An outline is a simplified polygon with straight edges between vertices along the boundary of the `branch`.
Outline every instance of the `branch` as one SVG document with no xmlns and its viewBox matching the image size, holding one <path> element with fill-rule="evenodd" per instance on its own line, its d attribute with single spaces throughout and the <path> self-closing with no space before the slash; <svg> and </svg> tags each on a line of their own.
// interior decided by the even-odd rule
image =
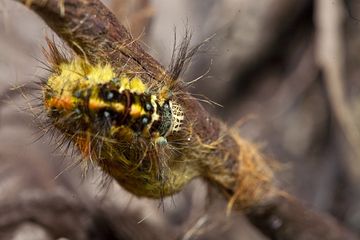
<svg viewBox="0 0 360 240">
<path fill-rule="evenodd" d="M 30 6 L 40 16 L 44 19 L 47 25 L 51 28 L 77 53 L 81 56 L 86 56 L 92 63 L 105 62 L 109 62 L 115 68 L 122 69 L 125 64 L 131 69 L 140 73 L 142 77 L 146 79 L 150 77 L 157 79 L 164 74 L 163 69 L 156 60 L 146 53 L 132 37 L 123 25 L 119 24 L 113 14 L 99 1 L 83 0 L 85 1 L 73 0 L 60 1 L 50 0 L 15 0 Z"/>
<path fill-rule="evenodd" d="M 344 239 L 349 240 L 354 240 L 358 239 L 356 236 L 343 227 L 332 217 L 325 214 L 317 213 L 309 209 L 297 200 L 293 198 L 284 196 L 281 196 L 276 199 L 274 199 L 272 203 L 252 209 L 247 215 L 250 221 L 267 236 L 271 239 L 284 240 L 300 240 L 304 239 L 309 240 L 316 240 L 320 239 L 329 240 L 340 240 Z"/>
<path fill-rule="evenodd" d="M 316 3 L 317 50 L 316 56 L 319 66 L 323 72 L 325 84 L 327 89 L 332 110 L 344 134 L 355 157 L 346 157 L 347 163 L 346 168 L 353 183 L 360 183 L 360 151 L 359 147 L 360 143 L 360 130 L 357 126 L 356 121 L 353 115 L 353 111 L 348 103 L 344 86 L 346 78 L 345 69 L 345 45 L 343 36 L 345 7 L 343 1 L 337 1 L 317 0 Z"/>
<path fill-rule="evenodd" d="M 16 199 L 11 199 L 7 201 L 3 201 L 0 207 L 0 229 L 3 237 L 7 236 L 6 232 L 11 236 L 15 233 L 17 229 L 27 223 L 32 223 L 31 227 L 41 229 L 48 234 L 57 239 L 64 238 L 84 240 L 87 239 L 163 239 L 157 231 L 154 231 L 154 227 L 144 223 L 139 225 L 136 220 L 136 216 L 131 213 L 121 213 L 116 210 L 109 213 L 109 211 L 98 207 L 94 204 L 85 203 L 75 197 L 70 193 L 64 190 L 55 190 L 52 192 L 31 189 L 31 191 L 26 190 L 18 195 Z"/>
<path fill-rule="evenodd" d="M 218 188 L 229 201 L 229 209 L 246 209 L 250 219 L 260 230 L 273 239 L 304 239 L 305 234 L 313 239 L 356 239 L 351 234 L 330 217 L 326 215 L 318 215 L 287 198 L 278 198 L 278 191 L 273 182 L 272 172 L 265 159 L 255 145 L 246 141 L 240 137 L 237 130 L 228 127 L 220 121 L 210 116 L 203 108 L 200 103 L 186 92 L 182 92 L 181 98 L 176 99 L 183 110 L 187 120 L 185 124 L 186 134 L 181 136 L 171 135 L 167 137 L 175 139 L 183 139 L 183 145 L 178 153 L 165 153 L 170 155 L 169 164 L 170 171 L 165 173 L 164 179 L 169 181 L 159 182 L 158 176 L 154 178 L 150 172 L 135 171 L 134 175 L 129 175 L 130 168 L 123 169 L 123 166 L 107 160 L 98 163 L 107 173 L 111 175 L 126 189 L 136 195 L 157 198 L 175 193 L 181 190 L 183 186 L 195 177 L 202 177 Z M 127 72 L 137 73 L 144 81 L 150 84 L 154 82 L 174 81 L 161 65 L 141 49 L 139 45 L 130 35 L 122 25 L 117 22 L 111 12 L 97 0 L 69 0 L 63 1 L 49 0 L 45 2 L 24 0 L 40 17 L 79 55 L 87 59 L 93 64 L 102 63 L 110 63 L 113 68 L 121 73 L 126 65 Z M 272 225 L 266 222 L 274 217 L 280 221 L 282 228 Z M 158 192 L 159 187 L 164 185 L 163 192 Z M 135 162 L 131 167 L 139 163 Z"/>
</svg>

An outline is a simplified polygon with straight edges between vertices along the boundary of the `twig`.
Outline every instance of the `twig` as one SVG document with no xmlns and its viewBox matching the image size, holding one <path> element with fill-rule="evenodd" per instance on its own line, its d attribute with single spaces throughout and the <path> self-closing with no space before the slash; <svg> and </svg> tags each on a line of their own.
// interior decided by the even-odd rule
<svg viewBox="0 0 360 240">
<path fill-rule="evenodd" d="M 79 199 L 74 198 L 72 194 L 63 190 L 54 190 L 50 192 L 31 189 L 31 191 L 27 190 L 23 192 L 14 200 L 3 202 L 0 207 L 0 225 L 1 237 L 4 238 L 6 232 L 14 233 L 17 227 L 25 223 L 32 223 L 42 229 L 51 234 L 55 239 L 65 238 L 82 240 L 93 239 L 164 239 L 146 223 L 140 225 L 136 223 L 136 218 L 132 213 L 122 214 L 116 211 L 108 212 L 94 205 L 90 206 Z M 112 221 L 117 218 L 120 221 Z"/>
<path fill-rule="evenodd" d="M 332 109 L 339 124 L 350 146 L 351 150 L 355 153 L 355 157 L 347 156 L 347 169 L 350 177 L 354 184 L 360 182 L 360 130 L 357 126 L 351 108 L 347 102 L 344 85 L 346 79 L 345 68 L 345 50 L 343 29 L 345 8 L 343 2 L 338 0 L 333 1 L 323 0 L 317 0 L 316 3 L 317 49 L 317 61 L 324 74 L 324 79 L 327 89 Z"/>
<path fill-rule="evenodd" d="M 317 240 L 321 239 L 332 240 L 354 240 L 359 239 L 345 228 L 339 225 L 335 219 L 327 215 L 317 213 L 309 209 L 297 200 L 290 197 L 282 196 L 265 206 L 255 208 L 249 213 L 247 215 L 250 221 L 267 236 L 271 239 L 284 240 Z"/>
<path fill-rule="evenodd" d="M 172 163 L 167 178 L 175 181 L 174 189 L 165 189 L 167 195 L 181 190 L 182 186 L 195 177 L 200 176 L 218 188 L 229 201 L 229 209 L 246 209 L 253 223 L 261 230 L 273 239 L 289 239 L 289 232 L 293 233 L 291 239 L 304 239 L 304 235 L 313 237 L 313 239 L 327 239 L 323 236 L 332 236 L 328 239 L 349 239 L 350 234 L 328 216 L 324 215 L 319 216 L 301 207 L 287 198 L 281 198 L 281 201 L 275 201 L 278 192 L 272 180 L 272 172 L 266 163 L 262 155 L 254 144 L 247 142 L 240 137 L 236 129 L 229 128 L 217 119 L 211 117 L 196 100 L 185 92 L 179 101 L 189 121 L 187 141 Z M 52 29 L 69 44 L 71 48 L 81 56 L 88 58 L 90 62 L 95 63 L 104 62 L 109 63 L 115 68 L 121 70 L 124 64 L 149 82 L 154 81 L 162 81 L 171 76 L 154 59 L 144 52 L 123 26 L 117 23 L 113 15 L 98 0 L 71 0 L 63 1 L 49 0 L 44 4 L 40 1 L 33 0 L 29 3 L 32 9 L 39 14 Z M 154 178 L 146 183 L 127 175 L 127 179 L 117 180 L 122 186 L 136 195 L 141 196 L 161 197 L 150 184 L 159 184 Z M 277 217 L 283 224 L 284 228 L 272 227 L 262 223 L 269 216 Z M 323 229 L 327 229 L 327 235 L 323 235 Z M 153 192 L 143 187 L 147 185 Z M 269 202 L 271 207 L 265 207 L 263 211 L 261 206 L 269 206 Z M 125 170 L 117 169 L 121 172 Z M 106 162 L 102 164 L 110 164 Z"/>
</svg>

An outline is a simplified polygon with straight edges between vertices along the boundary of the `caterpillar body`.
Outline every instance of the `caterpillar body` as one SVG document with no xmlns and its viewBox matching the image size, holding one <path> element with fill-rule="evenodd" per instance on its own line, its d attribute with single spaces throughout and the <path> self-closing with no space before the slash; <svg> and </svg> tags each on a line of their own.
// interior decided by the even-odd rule
<svg viewBox="0 0 360 240">
<path fill-rule="evenodd" d="M 116 76 L 110 66 L 92 66 L 81 59 L 77 59 L 72 62 L 60 65 L 60 74 L 51 76 L 47 84 L 49 88 L 44 89 L 45 107 L 49 110 L 50 117 L 55 116 L 61 112 L 67 115 L 70 113 L 77 119 L 91 121 L 101 125 L 102 130 L 107 129 L 111 134 L 115 134 L 123 128 L 127 128 L 136 134 L 145 137 L 149 137 L 155 140 L 155 142 L 166 142 L 166 136 L 171 132 L 175 132 L 181 130 L 181 123 L 184 117 L 181 108 L 170 99 L 162 98 L 148 92 L 146 86 L 139 77 L 135 77 L 131 78 L 126 75 Z M 79 130 L 79 126 L 75 126 L 73 133 Z M 86 119 L 80 116 L 86 116 Z M 81 69 L 77 69 L 80 65 Z"/>
<path fill-rule="evenodd" d="M 180 190 L 182 186 L 197 174 L 193 171 L 184 170 L 178 174 L 166 174 L 176 165 L 182 164 L 167 159 L 176 159 L 177 149 L 181 147 L 181 142 L 171 139 L 186 139 L 189 134 L 187 129 L 183 127 L 186 118 L 183 109 L 172 96 L 171 92 L 167 86 L 149 87 L 137 74 L 117 73 L 109 64 L 91 64 L 83 58 L 76 57 L 71 60 L 61 57 L 59 52 L 54 52 L 52 58 L 52 73 L 43 84 L 43 102 L 46 114 L 52 125 L 60 131 L 64 137 L 72 142 L 80 151 L 83 157 L 95 162 L 108 174 L 113 177 L 126 189 L 137 195 L 157 198 L 172 194 Z M 57 50 L 53 46 L 52 51 Z"/>
</svg>

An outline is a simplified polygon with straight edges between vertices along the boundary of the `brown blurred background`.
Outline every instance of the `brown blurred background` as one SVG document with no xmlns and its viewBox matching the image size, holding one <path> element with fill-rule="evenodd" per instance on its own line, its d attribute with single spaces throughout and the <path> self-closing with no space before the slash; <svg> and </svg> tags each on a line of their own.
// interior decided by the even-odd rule
<svg viewBox="0 0 360 240">
<path fill-rule="evenodd" d="M 242 136 L 259 144 L 267 155 L 279 162 L 278 181 L 283 188 L 300 198 L 307 206 L 331 214 L 360 234 L 360 56 L 360 2 L 353 0 L 344 1 L 336 0 L 265 0 L 261 1 L 243 0 L 113 0 L 104 2 L 153 56 L 166 66 L 170 62 L 175 30 L 179 39 L 187 27 L 191 28 L 193 46 L 210 38 L 194 59 L 183 77 L 186 82 L 204 76 L 190 88 L 194 94 L 204 95 L 224 107 L 206 105 L 213 114 L 230 124 L 237 124 Z M 10 0 L 0 0 L 0 89 L 1 93 L 0 112 L 0 239 L 177 239 L 266 239 L 237 212 L 228 218 L 225 214 L 225 203 L 213 194 L 207 195 L 207 186 L 199 180 L 194 181 L 180 194 L 165 200 L 164 208 L 156 201 L 133 197 L 114 183 L 103 186 L 99 172 L 95 168 L 85 179 L 81 178 L 82 168 L 73 165 L 74 157 L 65 156 L 49 144 L 49 135 L 36 140 L 42 133 L 34 124 L 32 104 L 37 104 L 32 99 L 39 94 L 26 87 L 47 74 L 43 69 L 41 48 L 45 45 L 45 36 L 53 36 L 52 32 L 33 12 Z"/>
</svg>

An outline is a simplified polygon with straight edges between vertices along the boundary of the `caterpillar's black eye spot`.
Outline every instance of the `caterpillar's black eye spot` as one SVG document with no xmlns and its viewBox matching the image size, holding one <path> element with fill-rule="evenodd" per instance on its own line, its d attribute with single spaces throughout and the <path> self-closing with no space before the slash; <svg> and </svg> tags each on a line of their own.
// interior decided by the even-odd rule
<svg viewBox="0 0 360 240">
<path fill-rule="evenodd" d="M 152 114 L 154 110 L 154 107 L 151 102 L 151 95 L 145 94 L 143 94 L 139 96 L 141 104 L 146 112 L 150 112 L 148 113 Z"/>
<path fill-rule="evenodd" d="M 111 101 L 114 97 L 114 93 L 112 92 L 108 92 L 106 96 L 106 100 Z"/>
<path fill-rule="evenodd" d="M 121 94 L 115 89 L 110 89 L 111 87 L 112 86 L 104 85 L 102 86 L 101 87 L 99 93 L 99 97 L 105 101 L 114 101 L 118 102 L 121 101 Z"/>
<path fill-rule="evenodd" d="M 103 115 L 106 119 L 110 119 L 111 115 L 111 113 L 109 111 L 105 110 L 104 112 L 103 110 Z"/>
<path fill-rule="evenodd" d="M 82 114 L 81 113 L 81 110 L 78 108 L 77 108 L 73 111 L 78 115 Z"/>
<path fill-rule="evenodd" d="M 145 103 L 145 110 L 148 111 L 152 111 L 153 110 L 153 106 L 149 103 L 147 103 L 149 102 Z"/>
<path fill-rule="evenodd" d="M 102 110 L 101 110 L 97 113 L 98 121 L 103 122 L 107 122 L 112 124 L 116 124 L 120 116 L 117 112 L 111 109 L 104 109 Z"/>
<path fill-rule="evenodd" d="M 170 106 L 168 102 L 165 102 L 163 106 L 163 108 L 167 110 L 168 109 L 170 109 Z"/>
<path fill-rule="evenodd" d="M 143 125 L 145 125 L 149 123 L 149 118 L 147 117 L 143 117 L 142 120 L 141 120 Z"/>
<path fill-rule="evenodd" d="M 143 116 L 143 117 L 136 119 L 131 126 L 131 127 L 135 132 L 139 133 L 143 131 L 146 126 L 146 125 L 150 123 L 151 119 L 149 116 Z"/>
<path fill-rule="evenodd" d="M 83 95 L 82 94 L 81 90 L 77 90 L 74 92 L 74 96 L 77 98 L 79 98 Z"/>
</svg>

